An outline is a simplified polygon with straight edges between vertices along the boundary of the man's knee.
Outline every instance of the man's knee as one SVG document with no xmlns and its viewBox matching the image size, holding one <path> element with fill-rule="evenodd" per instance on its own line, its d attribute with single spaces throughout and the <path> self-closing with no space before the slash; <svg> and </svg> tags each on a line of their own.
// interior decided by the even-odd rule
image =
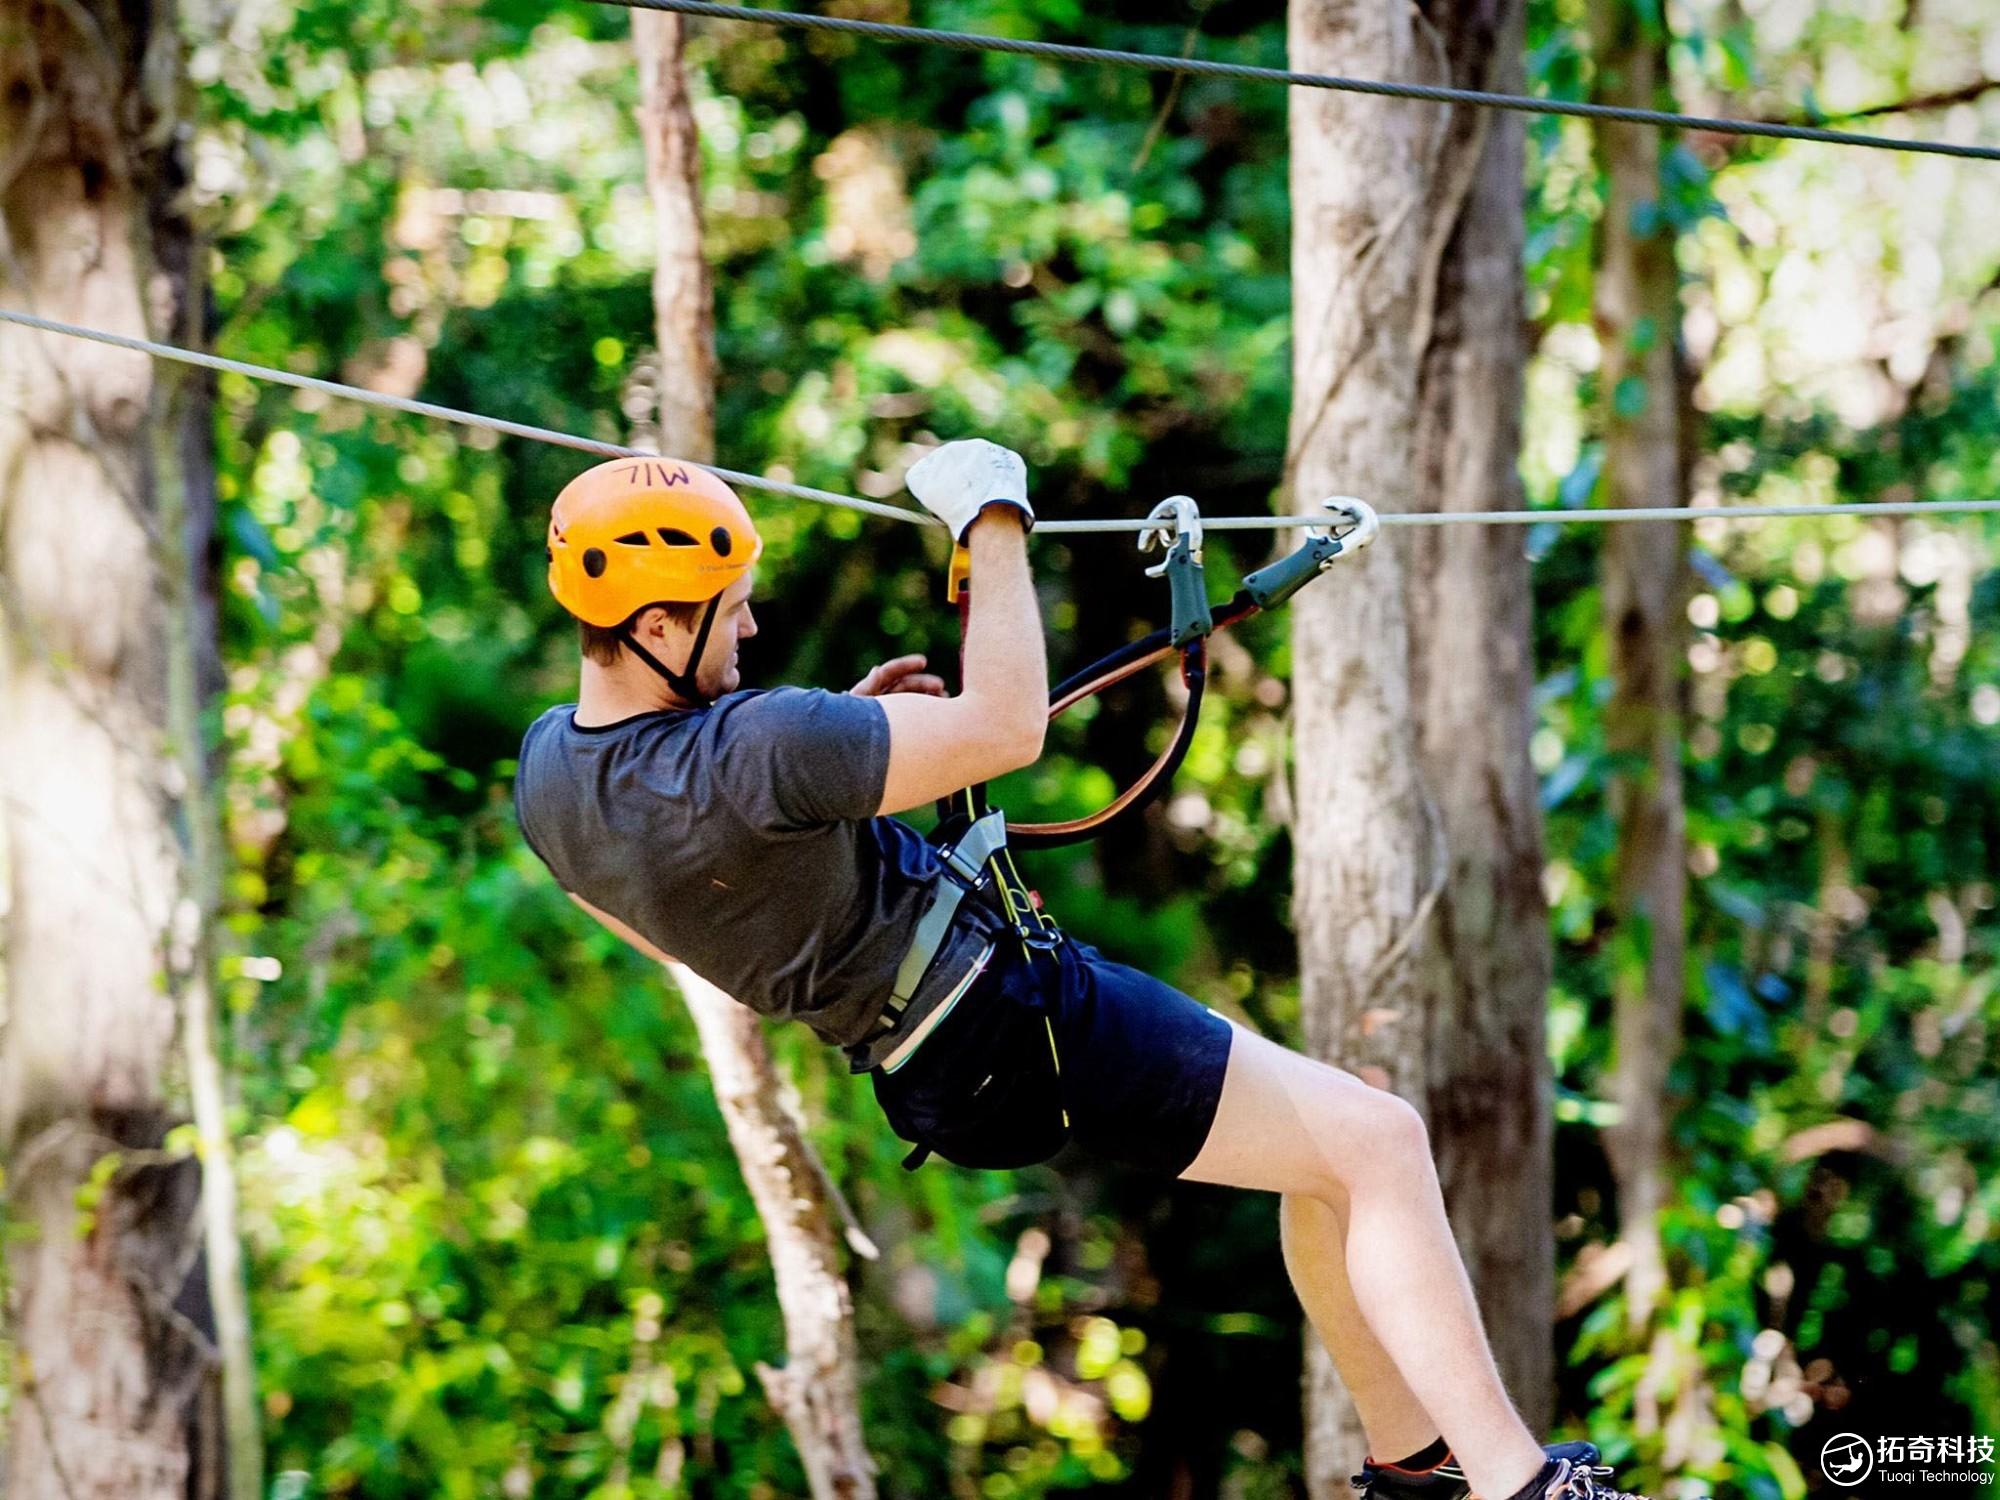
<svg viewBox="0 0 2000 1500">
<path fill-rule="evenodd" d="M 1403 1098 L 1326 1068 L 1311 1084 L 1311 1098 L 1299 1101 L 1301 1121 L 1313 1137 L 1319 1179 L 1310 1190 L 1312 1197 L 1344 1207 L 1349 1194 L 1385 1182 L 1403 1183 L 1431 1168 L 1428 1132 L 1421 1114 Z"/>
<path fill-rule="evenodd" d="M 1373 1090 L 1379 1098 L 1372 1102 L 1376 1117 L 1371 1129 L 1371 1136 L 1376 1145 L 1375 1154 L 1394 1162 L 1400 1170 L 1414 1161 L 1429 1162 L 1431 1154 L 1427 1126 L 1420 1112 L 1403 1097 L 1381 1090 Z"/>
</svg>

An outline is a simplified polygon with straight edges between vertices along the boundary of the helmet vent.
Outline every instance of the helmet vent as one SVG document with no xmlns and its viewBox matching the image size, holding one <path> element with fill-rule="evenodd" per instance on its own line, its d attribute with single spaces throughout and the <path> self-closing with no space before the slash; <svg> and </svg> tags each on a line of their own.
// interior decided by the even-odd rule
<svg viewBox="0 0 2000 1500">
<path fill-rule="evenodd" d="M 726 527 L 716 526 L 710 533 L 711 546 L 719 557 L 729 557 L 733 547 L 733 537 Z"/>
<path fill-rule="evenodd" d="M 699 545 L 697 539 L 687 531 L 676 528 L 659 528 L 658 533 L 665 545 L 677 547 L 694 547 Z"/>
<path fill-rule="evenodd" d="M 616 539 L 619 544 L 628 546 L 645 547 L 650 545 L 650 540 L 643 531 L 636 531 L 621 536 Z"/>
<path fill-rule="evenodd" d="M 601 549 L 593 547 L 584 552 L 582 560 L 585 573 L 593 579 L 602 576 L 606 569 L 608 560 Z"/>
</svg>

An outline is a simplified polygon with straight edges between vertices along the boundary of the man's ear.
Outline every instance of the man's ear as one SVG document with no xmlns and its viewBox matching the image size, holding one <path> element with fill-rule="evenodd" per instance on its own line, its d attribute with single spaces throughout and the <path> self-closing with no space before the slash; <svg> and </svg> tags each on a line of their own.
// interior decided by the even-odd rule
<svg viewBox="0 0 2000 1500">
<path fill-rule="evenodd" d="M 664 639 L 670 623 L 666 609 L 657 604 L 642 609 L 632 623 L 633 633 L 643 639 L 654 636 Z"/>
</svg>

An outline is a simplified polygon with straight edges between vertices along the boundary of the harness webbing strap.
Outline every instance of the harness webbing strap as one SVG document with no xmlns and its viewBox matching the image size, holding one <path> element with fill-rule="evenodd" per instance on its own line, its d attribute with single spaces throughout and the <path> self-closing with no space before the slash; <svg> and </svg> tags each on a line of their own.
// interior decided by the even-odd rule
<svg viewBox="0 0 2000 1500">
<path fill-rule="evenodd" d="M 1172 628 L 1159 629 L 1108 654 L 1060 682 L 1050 693 L 1049 719 L 1053 720 L 1082 701 L 1107 690 L 1179 651 L 1188 698 L 1179 722 L 1167 746 L 1149 769 L 1104 807 L 1086 817 L 1051 823 L 1008 823 L 1008 835 L 1016 846 L 1026 848 L 1056 847 L 1100 836 L 1113 822 L 1144 809 L 1168 787 L 1185 758 L 1197 728 L 1206 678 L 1205 637 L 1177 646 Z M 1213 612 L 1212 631 L 1225 629 L 1262 612 L 1263 605 L 1245 588 Z"/>
<path fill-rule="evenodd" d="M 883 1013 L 884 1020 L 892 1025 L 907 1006 L 931 961 L 939 950 L 965 894 L 965 888 L 953 880 L 945 879 L 939 882 L 931 904 L 920 921 L 911 945 L 900 964 L 889 1001 Z"/>
<path fill-rule="evenodd" d="M 941 879 L 898 969 L 890 999 L 883 1013 L 884 1024 L 893 1026 L 908 1005 L 931 961 L 941 948 L 955 916 L 968 891 L 977 886 L 989 861 L 1005 846 L 1007 836 L 1004 816 L 994 811 L 974 821 L 961 837 L 938 851 L 950 870 L 960 878 Z"/>
<path fill-rule="evenodd" d="M 1206 668 L 1205 647 L 1198 641 L 1183 649 L 1182 675 L 1188 694 L 1179 722 L 1167 746 L 1144 773 L 1102 809 L 1080 818 L 1050 823 L 1009 823 L 1007 831 L 1012 845 L 1024 848 L 1055 847 L 1096 837 L 1114 821 L 1144 808 L 1162 794 L 1171 784 L 1190 747 L 1197 727 L 1205 686 Z M 1146 661 L 1123 668 L 1107 681 L 1087 686 L 1051 708 L 1051 717 L 1072 703 L 1142 669 Z"/>
<path fill-rule="evenodd" d="M 1288 555 L 1247 575 L 1235 596 L 1211 612 L 1201 596 L 1198 516 L 1190 501 L 1181 514 L 1165 568 L 1174 586 L 1174 624 L 1114 650 L 1057 685 L 1050 694 L 1049 716 L 1052 720 L 1085 699 L 1101 693 L 1180 650 L 1189 700 L 1167 749 L 1142 776 L 1105 807 L 1086 817 L 1056 823 L 1008 825 L 1011 838 L 1022 847 L 1050 847 L 1098 836 L 1115 821 L 1146 807 L 1169 785 L 1191 745 L 1201 705 L 1206 666 L 1205 637 L 1284 603 L 1341 557 L 1366 547 L 1377 533 L 1380 518 L 1361 501 L 1327 501 L 1328 508 L 1342 512 L 1355 524 L 1339 536 L 1313 534 Z"/>
<path fill-rule="evenodd" d="M 986 864 L 1008 842 L 1005 816 L 997 812 L 989 812 L 977 818 L 961 837 L 943 852 L 946 862 L 967 881 L 976 884 Z"/>
<path fill-rule="evenodd" d="M 1062 680 L 1050 693 L 1050 718 L 1056 717 L 1084 699 L 1104 691 L 1172 655 L 1176 651 L 1171 630 L 1162 627 L 1107 654 Z M 1212 631 L 1219 631 L 1240 623 L 1263 611 L 1263 606 L 1244 589 L 1214 611 Z"/>
</svg>

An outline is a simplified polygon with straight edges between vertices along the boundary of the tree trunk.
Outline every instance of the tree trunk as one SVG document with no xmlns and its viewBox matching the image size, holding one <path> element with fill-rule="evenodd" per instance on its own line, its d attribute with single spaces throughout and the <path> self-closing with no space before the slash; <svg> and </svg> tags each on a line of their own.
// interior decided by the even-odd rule
<svg viewBox="0 0 2000 1500">
<path fill-rule="evenodd" d="M 633 12 L 633 37 L 640 78 L 639 122 L 645 150 L 648 188 L 654 217 L 657 248 L 653 282 L 655 330 L 659 348 L 659 414 L 663 452 L 702 463 L 714 461 L 715 373 L 711 276 L 702 248 L 699 136 L 692 113 L 683 64 L 684 21 L 664 12 Z"/>
<path fill-rule="evenodd" d="M 154 376 L 146 357 L 10 327 L 0 334 L 0 765 L 11 879 L 6 948 L 9 1019 L 0 1043 L 0 1147 L 8 1161 L 8 1309 L 17 1360 L 5 1489 L 11 1500 L 131 1500 L 213 1494 L 220 1470 L 214 1443 L 210 1311 L 198 1266 L 200 1176 L 194 1160 L 161 1154 L 169 1119 L 162 1082 L 176 1028 L 172 983 L 180 875 L 172 824 L 180 784 L 165 745 L 168 662 L 163 566 L 182 540 L 151 501 Z M 149 210 L 176 151 L 179 45 L 171 3 L 118 7 L 98 0 L 58 7 L 0 0 L 0 293 L 13 307 L 142 336 L 153 299 L 174 300 L 152 257 Z"/>
<path fill-rule="evenodd" d="M 876 1468 L 865 1444 L 850 1291 L 840 1265 L 831 1182 L 783 1101 L 781 1081 L 752 1012 L 678 964 L 669 967 L 695 1019 L 729 1136 L 766 1231 L 788 1345 L 785 1368 L 758 1367 L 767 1392 L 794 1439 L 815 1500 L 873 1500 Z M 661 450 L 676 456 L 703 462 L 714 458 L 714 374 L 710 275 L 701 247 L 698 140 L 683 72 L 683 24 L 678 16 L 647 12 L 632 16 L 641 85 L 640 117 L 658 240 L 654 295 L 660 369 Z"/>
<path fill-rule="evenodd" d="M 178 906 L 168 976 L 179 1003 L 186 1082 L 197 1134 L 200 1169 L 202 1254 L 221 1376 L 223 1472 L 230 1500 L 258 1500 L 263 1493 L 263 1444 L 247 1290 L 238 1231 L 238 1191 L 215 999 L 215 941 L 224 877 L 220 823 L 210 781 L 215 767 L 204 729 L 204 710 L 220 685 L 219 618 L 210 555 L 215 505 L 212 458 L 213 378 L 205 372 L 164 362 L 155 368 L 151 488 L 158 498 L 167 656 L 168 734 L 181 807 L 177 822 L 185 892 Z M 183 347 L 207 347 L 205 284 L 199 263 L 207 245 L 183 214 L 180 194 L 161 194 L 152 217 L 160 295 L 173 309 L 162 335 Z"/>
<path fill-rule="evenodd" d="M 1294 901 L 1300 952 L 1304 1040 L 1310 1052 L 1401 1093 L 1433 1119 L 1430 1063 L 1434 1025 L 1434 917 L 1449 879 L 1442 812 L 1424 778 L 1413 711 L 1405 555 L 1390 544 L 1378 547 L 1294 601 L 1292 627 L 1298 777 Z M 1295 89 L 1291 97 L 1294 361 L 1290 504 L 1308 510 L 1328 494 L 1352 491 L 1388 513 L 1412 507 L 1420 358 L 1434 313 L 1436 268 L 1470 179 L 1472 139 L 1435 106 Z M 1435 82 L 1447 72 L 1444 40 L 1417 9 L 1388 0 L 1293 0 L 1288 13 L 1291 67 Z M 1366 1445 L 1356 1414 L 1319 1339 L 1307 1336 L 1306 1462 L 1309 1493 L 1339 1495 Z"/>
<path fill-rule="evenodd" d="M 1295 899 L 1307 1049 L 1400 1092 L 1426 1114 L 1456 1234 L 1488 1317 L 1502 1374 L 1530 1422 L 1545 1423 L 1551 1406 L 1553 1285 L 1547 1068 L 1542 1037 L 1549 960 L 1536 783 L 1526 757 L 1532 681 L 1527 570 L 1518 539 L 1495 531 L 1430 532 L 1412 546 L 1382 545 L 1293 604 L 1298 778 Z M 1508 117 L 1297 89 L 1291 99 L 1295 355 L 1290 504 L 1303 510 L 1336 491 L 1359 493 L 1381 510 L 1489 508 L 1519 502 L 1521 126 Z M 1377 0 L 1295 0 L 1289 13 L 1292 67 L 1496 89 L 1517 85 L 1522 17 L 1516 4 L 1419 9 Z M 1307 1474 L 1311 1494 L 1338 1495 L 1366 1444 L 1358 1420 L 1318 1339 L 1308 1338 Z"/>
<path fill-rule="evenodd" d="M 1618 1190 L 1620 1234 L 1631 1256 L 1625 1289 L 1631 1326 L 1643 1327 L 1666 1286 L 1657 1219 L 1667 1196 L 1668 1073 L 1678 1049 L 1684 999 L 1686 860 L 1681 761 L 1680 664 L 1685 656 L 1687 574 L 1680 523 L 1627 523 L 1604 528 L 1600 591 L 1614 689 L 1605 710 L 1606 744 L 1614 766 L 1606 792 L 1617 832 L 1613 897 L 1614 1098 L 1620 1113 L 1606 1140 Z M 1605 503 L 1626 507 L 1683 505 L 1685 490 L 1677 343 L 1679 303 L 1673 227 L 1662 203 L 1660 132 L 1631 126 L 1599 125 L 1596 142 L 1607 185 L 1596 272 L 1596 318 L 1602 354 L 1604 457 L 1601 486 Z M 1606 103 L 1655 107 L 1666 93 L 1666 37 L 1628 0 L 1596 0 L 1597 98 Z"/>
<path fill-rule="evenodd" d="M 1410 582 L 1411 665 L 1421 767 L 1435 794 L 1449 858 L 1438 908 L 1436 963 L 1428 978 L 1427 1109 L 1444 1194 L 1503 1378 L 1531 1429 L 1543 1432 L 1554 1416 L 1554 1264 L 1551 1078 L 1544 1033 L 1551 960 L 1539 784 L 1528 754 L 1535 678 L 1530 570 L 1518 528 L 1460 526 L 1414 530 L 1405 548 Z M 1522 261 L 1525 127 L 1517 115 L 1461 110 L 1452 125 L 1473 175 L 1438 267 L 1428 345 L 1420 351 L 1415 470 L 1418 508 L 1440 512 L 1522 508 L 1518 463 L 1525 357 Z M 1509 3 L 1489 18 L 1464 18 L 1448 38 L 1454 84 L 1511 93 L 1522 90 L 1522 7 Z"/>
</svg>

